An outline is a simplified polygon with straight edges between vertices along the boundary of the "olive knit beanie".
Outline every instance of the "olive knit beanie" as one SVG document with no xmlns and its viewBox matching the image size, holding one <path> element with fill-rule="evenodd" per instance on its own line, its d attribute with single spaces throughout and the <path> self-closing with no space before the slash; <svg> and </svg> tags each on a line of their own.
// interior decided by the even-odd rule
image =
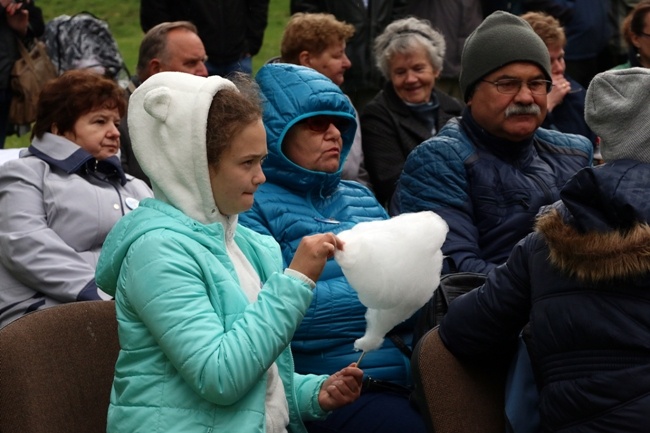
<svg viewBox="0 0 650 433">
<path fill-rule="evenodd" d="M 460 87 L 465 101 L 467 102 L 476 83 L 490 73 L 513 62 L 530 62 L 539 66 L 548 80 L 552 82 L 549 51 L 543 41 L 526 21 L 519 17 L 504 11 L 496 11 L 487 17 L 470 35 L 465 42 L 461 58 Z"/>
<path fill-rule="evenodd" d="M 585 101 L 585 119 L 588 125 L 601 139 L 600 148 L 602 156 L 605 162 L 621 159 L 631 159 L 650 164 L 650 102 L 648 98 L 650 86 L 650 69 L 637 67 L 629 69 L 607 71 L 596 75 L 592 80 L 587 90 Z"/>
</svg>

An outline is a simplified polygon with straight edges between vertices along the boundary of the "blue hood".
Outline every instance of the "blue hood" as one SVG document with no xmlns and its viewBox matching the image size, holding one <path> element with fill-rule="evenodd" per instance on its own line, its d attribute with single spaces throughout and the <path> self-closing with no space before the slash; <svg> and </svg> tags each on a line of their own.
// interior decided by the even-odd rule
<svg viewBox="0 0 650 433">
<path fill-rule="evenodd" d="M 267 134 L 268 158 L 264 164 L 264 172 L 269 182 L 280 185 L 292 190 L 305 191 L 318 187 L 322 194 L 326 195 L 337 186 L 340 180 L 343 164 L 351 148 L 357 126 L 355 110 L 349 99 L 329 78 L 310 68 L 289 64 L 275 63 L 266 65 L 257 72 L 256 79 L 262 92 L 264 113 L 263 119 Z M 282 152 L 282 142 L 289 129 L 300 120 L 317 115 L 331 115 L 345 117 L 354 125 L 342 135 L 343 145 L 339 169 L 335 174 L 309 170 L 292 163 Z"/>
</svg>

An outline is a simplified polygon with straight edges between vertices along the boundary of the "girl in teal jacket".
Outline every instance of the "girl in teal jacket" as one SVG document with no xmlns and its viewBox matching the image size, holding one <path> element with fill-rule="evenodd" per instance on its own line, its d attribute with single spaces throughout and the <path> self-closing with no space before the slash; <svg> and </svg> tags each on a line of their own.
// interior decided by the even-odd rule
<svg viewBox="0 0 650 433">
<path fill-rule="evenodd" d="M 327 259 L 342 244 L 331 232 L 305 238 L 289 267 L 283 273 L 280 249 L 274 240 L 237 225 L 238 213 L 252 207 L 254 191 L 266 180 L 260 166 L 267 153 L 260 108 L 253 94 L 240 93 L 233 83 L 218 76 L 206 78 L 180 73 L 167 72 L 154 75 L 136 90 L 129 103 L 129 121 L 134 152 L 146 174 L 150 177 L 156 198 L 143 200 L 138 209 L 119 221 L 106 240 L 97 269 L 97 285 L 115 297 L 121 349 L 116 366 L 108 417 L 108 432 L 305 432 L 302 420 L 321 419 L 329 411 L 358 398 L 362 373 L 354 364 L 330 376 L 295 374 L 289 344 L 312 299 L 312 289 Z"/>
</svg>

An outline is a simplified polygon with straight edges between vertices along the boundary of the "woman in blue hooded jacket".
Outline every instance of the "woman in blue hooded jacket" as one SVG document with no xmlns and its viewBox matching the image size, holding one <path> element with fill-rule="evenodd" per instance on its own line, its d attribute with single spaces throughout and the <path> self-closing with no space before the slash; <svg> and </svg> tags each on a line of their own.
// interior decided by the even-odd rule
<svg viewBox="0 0 650 433">
<path fill-rule="evenodd" d="M 357 182 L 341 180 L 341 169 L 351 146 L 357 126 L 354 109 L 348 99 L 332 81 L 314 70 L 300 66 L 276 63 L 266 65 L 255 75 L 263 95 L 264 117 L 269 155 L 263 167 L 267 182 L 259 187 L 253 208 L 240 216 L 240 222 L 258 232 L 272 236 L 280 243 L 285 263 L 291 262 L 301 238 L 311 234 L 328 232 L 339 233 L 361 222 L 386 219 L 388 215 L 369 189 Z M 356 361 L 360 354 L 353 349 L 354 341 L 363 336 L 366 328 L 365 309 L 334 259 L 329 260 L 314 290 L 314 298 L 292 341 L 292 347 L 297 373 L 327 374 Z M 424 431 L 422 420 L 405 396 L 387 392 L 365 391 L 355 403 L 335 411 L 324 421 L 307 425 L 312 433 L 322 427 L 337 431 L 412 432 Z M 410 360 L 387 338 L 381 348 L 366 355 L 363 360 L 363 371 L 372 378 L 406 386 L 410 384 Z M 407 321 L 394 331 L 409 343 L 413 325 Z"/>
</svg>

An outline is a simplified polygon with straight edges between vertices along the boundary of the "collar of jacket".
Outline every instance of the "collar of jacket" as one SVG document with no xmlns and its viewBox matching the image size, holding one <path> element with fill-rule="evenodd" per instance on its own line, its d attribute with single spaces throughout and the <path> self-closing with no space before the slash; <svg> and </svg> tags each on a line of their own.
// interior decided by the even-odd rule
<svg viewBox="0 0 650 433">
<path fill-rule="evenodd" d="M 534 135 L 524 140 L 516 142 L 497 137 L 489 133 L 484 129 L 474 120 L 469 107 L 465 107 L 463 111 L 460 123 L 463 128 L 476 147 L 486 149 L 498 157 L 498 158 L 511 163 L 515 161 L 521 160 L 531 155 L 533 148 Z"/>
<path fill-rule="evenodd" d="M 413 116 L 421 120 L 429 130 L 433 136 L 439 130 L 438 121 L 438 112 L 440 105 L 435 91 L 432 91 L 430 102 L 419 104 L 411 104 L 405 103 L 405 104 Z"/>
<path fill-rule="evenodd" d="M 412 130 L 416 135 L 423 137 L 423 141 L 431 136 L 431 131 L 419 117 L 413 115 L 411 108 L 399 97 L 393 87 L 392 83 L 389 82 L 384 85 L 383 94 L 386 101 L 386 105 L 396 114 L 402 127 L 408 130 Z M 443 126 L 439 125 L 439 112 L 435 111 L 435 123 L 438 130 Z M 432 93 L 432 97 L 435 98 L 438 103 L 437 110 L 441 109 L 435 88 Z"/>
<path fill-rule="evenodd" d="M 42 139 L 36 138 L 34 139 L 28 149 L 29 153 L 42 160 L 52 166 L 62 170 L 68 174 L 78 173 L 86 173 L 90 171 L 97 171 L 110 176 L 114 176 L 118 177 L 121 185 L 124 186 L 127 182 L 126 176 L 121 166 L 120 159 L 116 156 L 112 156 L 101 161 L 97 161 L 93 156 L 76 144 L 63 137 L 49 133 L 45 133 Z"/>
</svg>

